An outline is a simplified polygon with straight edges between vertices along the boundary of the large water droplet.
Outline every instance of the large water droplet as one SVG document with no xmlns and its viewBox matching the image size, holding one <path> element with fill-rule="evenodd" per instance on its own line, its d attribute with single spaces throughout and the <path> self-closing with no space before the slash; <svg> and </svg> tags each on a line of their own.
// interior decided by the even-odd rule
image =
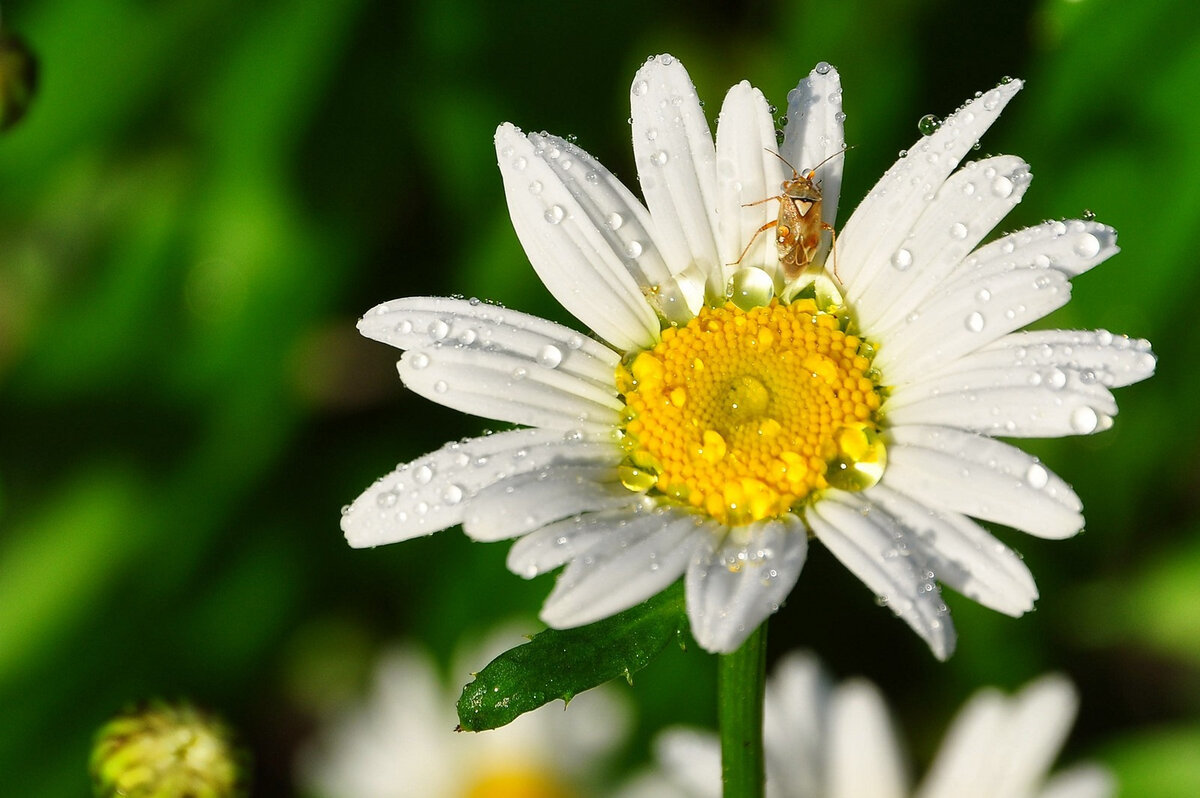
<svg viewBox="0 0 1200 798">
<path fill-rule="evenodd" d="M 932 114 L 926 114 L 919 119 L 917 125 L 919 131 L 923 136 L 927 136 L 931 135 L 938 130 L 942 123 L 938 117 Z"/>
<path fill-rule="evenodd" d="M 554 368 L 561 364 L 563 357 L 562 351 L 556 346 L 547 344 L 539 351 L 537 359 L 539 364 L 548 368 Z"/>
<path fill-rule="evenodd" d="M 728 298 L 738 307 L 747 311 L 755 307 L 768 305 L 774 294 L 774 286 L 772 278 L 763 270 L 752 267 L 744 267 L 738 269 L 731 277 L 728 288 Z"/>
<path fill-rule="evenodd" d="M 1078 434 L 1089 434 L 1095 431 L 1099 425 L 1099 417 L 1095 410 L 1090 407 L 1085 406 L 1081 406 L 1072 411 L 1070 418 L 1070 423 L 1074 432 Z"/>
<path fill-rule="evenodd" d="M 1041 490 L 1047 486 L 1049 479 L 1049 474 L 1046 468 L 1035 462 L 1028 467 L 1025 476 L 1026 483 L 1036 490 Z"/>
<path fill-rule="evenodd" d="M 1000 198 L 1007 198 L 1013 193 L 1014 187 L 1013 181 L 1006 176 L 1001 175 L 996 177 L 992 183 L 991 189 L 994 195 Z"/>
<path fill-rule="evenodd" d="M 899 271 L 906 271 L 912 265 L 913 257 L 911 251 L 905 248 L 899 248 L 892 256 L 890 261 L 893 267 Z"/>
<path fill-rule="evenodd" d="M 414 481 L 418 484 L 423 485 L 429 484 L 432 480 L 434 472 L 433 468 L 427 464 L 423 464 L 415 469 L 413 476 Z"/>
<path fill-rule="evenodd" d="M 644 80 L 640 80 L 635 83 L 632 88 L 632 94 L 635 96 L 642 96 L 646 94 L 648 90 L 648 83 Z"/>
<path fill-rule="evenodd" d="M 560 205 L 554 205 L 547 209 L 544 215 L 545 220 L 552 224 L 557 224 L 561 222 L 565 216 L 565 211 Z"/>
<path fill-rule="evenodd" d="M 443 320 L 438 319 L 430 323 L 428 329 L 428 333 L 431 340 L 436 341 L 444 340 L 448 335 L 450 331 L 450 325 Z"/>
<path fill-rule="evenodd" d="M 965 321 L 965 325 L 968 330 L 975 333 L 982 332 L 985 327 L 985 318 L 980 312 L 976 311 L 968 315 Z"/>
<path fill-rule="evenodd" d="M 951 226 L 950 231 L 949 231 L 952 238 L 959 240 L 964 239 L 967 235 L 968 229 L 963 223 L 957 222 Z"/>
<path fill-rule="evenodd" d="M 464 496 L 464 491 L 459 485 L 451 484 L 445 490 L 442 497 L 444 502 L 448 505 L 453 506 L 461 502 Z"/>
<path fill-rule="evenodd" d="M 829 73 L 832 68 L 830 64 L 824 61 L 820 61 L 815 67 L 814 70 L 817 74 L 824 75 Z"/>
<path fill-rule="evenodd" d="M 1094 235 L 1090 233 L 1084 233 L 1077 238 L 1074 245 L 1074 250 L 1075 254 L 1082 258 L 1090 258 L 1094 257 L 1099 253 L 1101 246 L 1099 239 Z"/>
<path fill-rule="evenodd" d="M 430 358 L 425 352 L 416 352 L 408 360 L 414 370 L 421 370 L 427 368 L 430 364 Z"/>
<path fill-rule="evenodd" d="M 614 212 L 608 215 L 606 219 L 606 224 L 609 229 L 614 231 L 619 229 L 624 224 L 624 219 L 621 214 Z"/>
<path fill-rule="evenodd" d="M 639 241 L 631 240 L 625 243 L 625 254 L 631 258 L 637 258 L 643 253 L 643 246 Z"/>
</svg>

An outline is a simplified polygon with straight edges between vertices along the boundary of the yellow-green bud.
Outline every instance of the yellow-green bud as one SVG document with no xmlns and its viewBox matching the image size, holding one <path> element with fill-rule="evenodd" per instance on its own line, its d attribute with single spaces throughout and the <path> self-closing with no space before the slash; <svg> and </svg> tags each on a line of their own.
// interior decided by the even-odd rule
<svg viewBox="0 0 1200 798">
<path fill-rule="evenodd" d="M 121 714 L 103 726 L 97 734 L 90 761 L 90 770 L 96 796 L 103 798 L 177 798 L 230 798 L 243 795 L 239 755 L 232 742 L 231 732 L 224 723 L 188 704 L 173 705 L 162 702 L 154 702 Z"/>
</svg>

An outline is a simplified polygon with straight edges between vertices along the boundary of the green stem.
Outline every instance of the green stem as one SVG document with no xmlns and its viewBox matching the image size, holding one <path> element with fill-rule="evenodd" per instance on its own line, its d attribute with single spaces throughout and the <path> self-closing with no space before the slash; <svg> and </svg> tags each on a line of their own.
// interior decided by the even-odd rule
<svg viewBox="0 0 1200 798">
<path fill-rule="evenodd" d="M 763 707 L 765 682 L 766 626 L 765 621 L 736 651 L 718 658 L 718 711 L 720 730 L 724 798 L 763 798 L 765 785 L 763 746 Z"/>
</svg>

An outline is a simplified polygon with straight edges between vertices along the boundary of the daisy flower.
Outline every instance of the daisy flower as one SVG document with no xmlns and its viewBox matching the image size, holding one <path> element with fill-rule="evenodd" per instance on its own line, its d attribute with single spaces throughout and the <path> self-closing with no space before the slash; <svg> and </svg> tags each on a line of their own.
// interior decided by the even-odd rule
<svg viewBox="0 0 1200 798">
<path fill-rule="evenodd" d="M 977 692 L 960 711 L 950 727 L 930 769 L 918 787 L 912 788 L 883 697 L 873 683 L 855 678 L 832 688 L 814 656 L 794 653 L 780 662 L 767 685 L 764 726 L 768 798 L 962 798 L 1106 798 L 1116 792 L 1110 772 L 1096 765 L 1078 765 L 1048 778 L 1048 773 L 1063 744 L 1076 714 L 1078 698 L 1070 682 L 1061 676 L 1043 676 L 1010 697 L 992 688 Z M 675 728 L 662 734 L 655 745 L 660 771 L 642 777 L 621 793 L 621 798 L 720 798 L 720 749 L 715 735 Z"/>
<path fill-rule="evenodd" d="M 452 709 L 462 681 L 444 681 L 431 658 L 418 648 L 396 646 L 379 658 L 369 694 L 359 704 L 347 707 L 320 728 L 315 738 L 302 748 L 296 762 L 297 778 L 309 794 L 323 798 L 505 798 L 518 795 L 533 798 L 580 798 L 597 793 L 592 789 L 603 762 L 628 733 L 630 719 L 626 706 L 610 688 L 595 689 L 573 699 L 569 711 L 547 706 L 526 714 L 503 729 L 476 734 L 454 732 L 457 720 Z M 475 655 L 458 658 L 477 667 L 521 638 L 516 633 L 495 635 Z M 455 667 L 455 672 L 467 673 L 468 667 Z"/>
<path fill-rule="evenodd" d="M 973 519 L 1003 524 L 1043 538 L 1068 538 L 1082 527 L 1081 503 L 1068 485 L 1030 455 L 995 438 L 1090 434 L 1110 427 L 1117 407 L 1109 389 L 1149 377 L 1156 363 L 1147 343 L 1098 331 L 1018 331 L 1068 301 L 1071 279 L 1117 252 L 1113 229 L 1091 221 L 1049 222 L 979 245 L 1030 185 L 1029 167 L 1016 156 L 991 157 L 956 168 L 1023 84 L 1010 80 L 974 98 L 913 146 L 885 173 L 835 237 L 815 221 L 815 208 L 831 228 L 836 216 L 845 149 L 839 73 L 822 62 L 788 95 L 788 125 L 781 145 L 764 95 L 744 81 L 728 91 L 713 136 L 688 74 L 677 60 L 663 54 L 644 63 L 631 87 L 633 145 L 645 206 L 607 169 L 570 141 L 501 124 L 494 140 L 513 224 L 535 270 L 552 294 L 595 335 L 473 299 L 414 297 L 381 304 L 361 318 L 362 334 L 405 350 L 398 372 L 410 390 L 448 407 L 524 427 L 448 445 L 381 478 L 345 510 L 341 525 L 352 547 L 390 543 L 458 525 L 481 542 L 517 538 L 507 561 L 513 572 L 528 578 L 566 565 L 540 615 L 553 628 L 581 626 L 637 604 L 684 576 L 689 621 L 698 642 L 709 651 L 731 652 L 786 599 L 805 561 L 810 536 L 819 540 L 943 658 L 956 640 L 937 582 L 1014 617 L 1030 609 L 1038 593 L 1026 565 Z M 781 195 L 781 184 L 805 178 L 820 198 Z M 800 231 L 778 225 L 780 203 L 791 203 Z"/>
</svg>

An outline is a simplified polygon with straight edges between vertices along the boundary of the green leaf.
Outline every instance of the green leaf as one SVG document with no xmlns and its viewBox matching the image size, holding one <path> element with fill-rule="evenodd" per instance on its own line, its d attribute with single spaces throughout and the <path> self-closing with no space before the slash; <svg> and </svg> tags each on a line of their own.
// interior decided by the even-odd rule
<svg viewBox="0 0 1200 798">
<path fill-rule="evenodd" d="M 493 660 L 464 689 L 457 706 L 461 731 L 483 731 L 504 726 L 523 714 L 556 699 L 567 702 L 577 694 L 617 677 L 629 679 L 659 654 L 671 640 L 679 638 L 686 624 L 683 586 L 681 581 L 643 603 L 614 616 L 580 628 L 565 630 L 546 630 L 532 637 L 529 642 L 511 649 Z"/>
</svg>

